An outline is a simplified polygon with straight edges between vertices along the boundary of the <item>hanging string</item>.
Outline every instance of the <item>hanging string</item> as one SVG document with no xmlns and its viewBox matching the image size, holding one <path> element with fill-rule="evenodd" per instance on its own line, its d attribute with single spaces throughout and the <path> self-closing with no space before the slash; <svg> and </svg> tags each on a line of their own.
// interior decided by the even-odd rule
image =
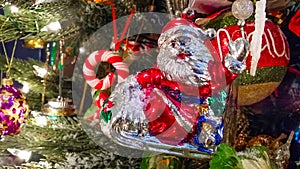
<svg viewBox="0 0 300 169">
<path fill-rule="evenodd" d="M 124 37 L 126 33 L 132 18 L 134 13 L 135 13 L 135 10 L 134 7 L 131 11 L 131 12 L 128 19 L 127 20 L 125 24 L 125 26 L 119 40 L 120 42 L 123 38 L 124 40 Z M 122 43 L 116 43 L 119 45 L 116 45 L 115 50 L 118 50 L 121 44 Z"/>
<path fill-rule="evenodd" d="M 13 61 L 16 48 L 17 44 L 17 40 L 15 40 L 13 48 L 10 62 L 8 68 L 7 73 L 9 76 L 10 71 Z"/>
<path fill-rule="evenodd" d="M 10 73 L 9 75 L 12 64 L 15 53 L 16 48 L 17 44 L 17 39 L 16 41 L 15 39 L 13 48 L 12 52 L 10 62 L 9 59 L 6 49 L 4 42 L 5 41 L 1 41 L 2 43 L 2 45 L 5 56 L 8 67 L 7 71 L 6 72 L 7 77 L 11 76 L 10 75 Z"/>
<path fill-rule="evenodd" d="M 114 49 L 116 52 L 119 48 L 121 43 L 119 43 L 124 37 L 126 33 L 132 18 L 134 13 L 135 13 L 135 8 L 132 8 L 132 9 L 123 29 L 123 31 L 120 37 L 120 39 L 117 38 L 117 30 L 116 15 L 115 4 L 112 2 L 109 1 L 105 3 L 108 5 L 111 5 L 112 11 L 112 19 L 114 35 L 113 42 L 115 45 Z"/>
<path fill-rule="evenodd" d="M 142 20 L 142 22 L 137 35 L 135 39 L 135 42 L 137 42 L 141 33 L 142 30 L 144 26 L 144 20 Z"/>
<path fill-rule="evenodd" d="M 2 42 L 2 46 L 5 56 L 7 65 L 9 62 L 8 58 L 7 55 L 8 57 L 5 45 L 3 41 Z"/>
<path fill-rule="evenodd" d="M 111 5 L 112 11 L 112 20 L 114 33 L 113 42 L 115 45 L 117 42 L 117 32 L 116 17 L 115 4 L 113 2 L 109 1 L 108 1 L 104 3 L 108 4 L 106 5 Z"/>
<path fill-rule="evenodd" d="M 194 7 L 194 5 L 196 1 L 197 0 L 191 0 L 188 6 L 188 8 L 191 8 L 193 5 Z"/>
</svg>

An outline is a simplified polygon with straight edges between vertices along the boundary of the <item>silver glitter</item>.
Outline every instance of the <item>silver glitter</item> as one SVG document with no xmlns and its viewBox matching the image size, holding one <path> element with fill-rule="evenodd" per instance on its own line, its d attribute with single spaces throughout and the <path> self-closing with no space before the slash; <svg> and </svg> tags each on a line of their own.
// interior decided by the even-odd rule
<svg viewBox="0 0 300 169">
<path fill-rule="evenodd" d="M 246 66 L 245 61 L 248 55 L 249 51 L 249 43 L 246 39 L 242 38 L 240 38 L 238 39 L 230 42 L 229 45 L 229 52 L 225 57 L 225 67 L 227 67 L 232 73 L 239 74 L 243 72 L 246 68 Z"/>
<path fill-rule="evenodd" d="M 135 76 L 131 75 L 124 82 L 120 83 L 116 86 L 109 99 L 111 101 L 115 104 L 114 105 L 111 109 L 112 114 L 111 119 L 107 125 L 104 121 L 100 121 L 101 127 L 101 128 L 105 134 L 112 138 L 110 135 L 110 133 L 109 129 L 115 126 L 115 121 L 119 121 L 117 122 L 120 123 L 119 120 L 120 119 L 126 120 L 134 123 L 147 124 L 148 122 L 143 112 L 144 107 L 147 103 L 145 94 L 136 80 Z M 122 128 L 126 128 L 126 123 L 122 124 Z M 136 130 L 140 130 L 137 128 L 132 131 L 132 132 L 136 132 Z"/>
<path fill-rule="evenodd" d="M 174 81 L 187 85 L 198 86 L 204 85 L 211 80 L 210 75 L 208 71 L 208 63 L 210 60 L 214 60 L 210 52 L 203 42 L 211 38 L 213 35 L 213 28 L 206 32 L 199 28 L 195 28 L 190 26 L 177 26 L 163 33 L 159 38 L 158 43 L 160 47 L 160 51 L 157 58 L 158 67 L 167 74 L 168 79 Z M 179 55 L 185 55 L 185 58 L 180 58 Z"/>
</svg>

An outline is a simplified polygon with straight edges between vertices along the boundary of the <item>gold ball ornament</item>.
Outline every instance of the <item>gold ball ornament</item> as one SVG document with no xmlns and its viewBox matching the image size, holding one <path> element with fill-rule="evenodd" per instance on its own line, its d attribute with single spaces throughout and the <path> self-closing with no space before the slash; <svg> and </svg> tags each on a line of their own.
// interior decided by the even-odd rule
<svg viewBox="0 0 300 169">
<path fill-rule="evenodd" d="M 26 47 L 36 49 L 40 49 L 44 48 L 46 44 L 45 41 L 44 41 L 41 39 L 34 39 L 32 40 L 25 40 L 23 45 Z"/>
</svg>

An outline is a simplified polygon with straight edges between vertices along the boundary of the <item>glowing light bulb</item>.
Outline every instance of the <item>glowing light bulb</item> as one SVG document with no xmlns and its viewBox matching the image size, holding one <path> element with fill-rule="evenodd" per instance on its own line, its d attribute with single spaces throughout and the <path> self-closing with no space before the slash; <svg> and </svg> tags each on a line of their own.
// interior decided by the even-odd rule
<svg viewBox="0 0 300 169">
<path fill-rule="evenodd" d="M 11 5 L 9 8 L 11 13 L 14 13 L 12 14 L 17 13 L 18 13 L 19 9 L 19 8 L 14 5 Z"/>
<path fill-rule="evenodd" d="M 35 4 L 46 3 L 54 2 L 56 0 L 35 0 Z"/>
<path fill-rule="evenodd" d="M 23 85 L 22 92 L 26 94 L 27 93 L 29 92 L 30 88 L 28 83 L 24 83 Z"/>
<path fill-rule="evenodd" d="M 44 68 L 42 68 L 36 65 L 33 65 L 33 67 L 35 70 L 37 74 L 37 76 L 44 78 L 47 74 L 48 73 L 46 69 Z"/>
<path fill-rule="evenodd" d="M 55 21 L 57 22 L 52 22 L 42 28 L 41 31 L 47 32 L 45 31 L 57 32 L 62 29 L 61 25 L 59 21 Z"/>
<path fill-rule="evenodd" d="M 41 126 L 42 127 L 48 126 L 47 125 L 47 121 L 48 121 L 46 117 L 44 116 L 37 116 L 39 117 L 35 117 L 35 118 L 37 125 Z"/>
<path fill-rule="evenodd" d="M 26 151 L 21 151 L 16 155 L 21 159 L 25 159 L 23 160 L 28 161 L 30 159 L 32 152 Z"/>
<path fill-rule="evenodd" d="M 21 159 L 25 160 L 25 162 L 28 162 L 32 154 L 32 152 L 30 151 L 15 149 L 9 148 L 6 150 L 12 154 L 12 155 L 16 156 Z"/>
<path fill-rule="evenodd" d="M 85 52 L 85 48 L 84 47 L 80 47 L 79 50 L 80 55 L 81 54 Z"/>
</svg>

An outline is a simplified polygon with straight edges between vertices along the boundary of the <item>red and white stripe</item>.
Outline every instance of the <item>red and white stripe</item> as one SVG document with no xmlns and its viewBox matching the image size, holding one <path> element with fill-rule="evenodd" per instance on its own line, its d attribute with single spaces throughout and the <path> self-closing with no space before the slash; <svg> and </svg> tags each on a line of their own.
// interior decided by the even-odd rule
<svg viewBox="0 0 300 169">
<path fill-rule="evenodd" d="M 128 75 L 129 69 L 128 71 L 128 66 L 123 62 L 123 58 L 121 57 L 116 53 L 112 51 L 102 50 L 92 52 L 85 61 L 85 62 L 83 66 L 83 71 L 84 77 L 89 85 L 97 90 L 104 90 L 110 88 L 113 83 L 115 79 L 115 75 L 114 72 L 109 72 L 107 76 L 102 79 L 100 79 L 96 78 L 96 74 L 94 70 L 96 65 L 100 62 L 107 62 L 113 65 L 116 70 L 117 73 L 118 83 L 123 81 Z"/>
</svg>

